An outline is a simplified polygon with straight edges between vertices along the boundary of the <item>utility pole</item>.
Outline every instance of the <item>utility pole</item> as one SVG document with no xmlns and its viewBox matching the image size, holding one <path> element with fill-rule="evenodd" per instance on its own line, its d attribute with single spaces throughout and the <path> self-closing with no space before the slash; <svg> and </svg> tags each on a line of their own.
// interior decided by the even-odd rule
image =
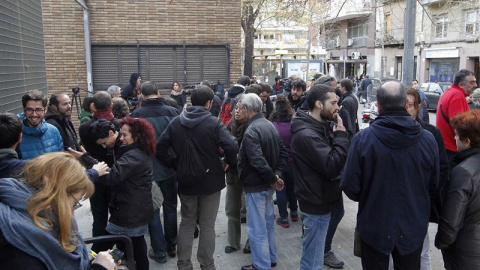
<svg viewBox="0 0 480 270">
<path fill-rule="evenodd" d="M 414 57 L 415 37 L 415 30 L 416 8 L 416 1 L 410 1 L 406 0 L 406 14 L 404 32 L 404 46 L 403 65 L 402 70 L 403 68 L 402 83 L 408 88 L 411 86 L 413 78 Z"/>
</svg>

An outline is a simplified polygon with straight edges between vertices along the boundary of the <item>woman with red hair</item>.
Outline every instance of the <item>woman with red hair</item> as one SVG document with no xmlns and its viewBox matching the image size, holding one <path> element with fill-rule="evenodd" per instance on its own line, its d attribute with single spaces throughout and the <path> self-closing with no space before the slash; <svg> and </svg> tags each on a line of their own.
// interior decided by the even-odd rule
<svg viewBox="0 0 480 270">
<path fill-rule="evenodd" d="M 147 121 L 141 118 L 126 117 L 120 121 L 121 132 L 117 131 L 115 126 L 108 120 L 100 119 L 93 123 L 90 131 L 95 139 L 96 143 L 112 150 L 115 161 L 108 174 L 97 181 L 111 188 L 109 206 L 110 216 L 105 230 L 110 234 L 117 235 L 119 234 L 129 236 L 132 240 L 136 270 L 149 270 L 149 261 L 147 255 L 147 248 L 144 236 L 148 231 L 148 224 L 153 218 L 153 205 L 151 189 L 153 178 L 153 169 L 150 157 L 155 154 L 156 142 L 153 129 Z M 86 154 L 69 149 L 72 154 L 81 158 L 88 167 L 97 161 L 92 159 Z"/>
<path fill-rule="evenodd" d="M 437 248 L 441 249 L 446 269 L 480 269 L 480 157 L 480 110 L 472 110 L 455 116 L 451 119 L 450 124 L 455 132 L 455 137 L 458 153 L 454 158 L 455 163 L 458 164 L 451 172 L 449 181 L 446 192 L 446 196 L 435 242 Z"/>
</svg>

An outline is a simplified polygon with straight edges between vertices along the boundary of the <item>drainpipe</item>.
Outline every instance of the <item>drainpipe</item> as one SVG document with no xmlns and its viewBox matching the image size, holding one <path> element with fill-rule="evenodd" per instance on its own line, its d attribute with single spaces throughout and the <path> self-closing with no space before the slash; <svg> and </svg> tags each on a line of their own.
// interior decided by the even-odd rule
<svg viewBox="0 0 480 270">
<path fill-rule="evenodd" d="M 93 94 L 93 90 L 92 67 L 91 46 L 90 36 L 89 21 L 89 10 L 86 5 L 84 0 L 75 0 L 83 9 L 84 32 L 85 51 L 86 57 L 87 79 L 87 90 L 89 94 Z"/>
</svg>

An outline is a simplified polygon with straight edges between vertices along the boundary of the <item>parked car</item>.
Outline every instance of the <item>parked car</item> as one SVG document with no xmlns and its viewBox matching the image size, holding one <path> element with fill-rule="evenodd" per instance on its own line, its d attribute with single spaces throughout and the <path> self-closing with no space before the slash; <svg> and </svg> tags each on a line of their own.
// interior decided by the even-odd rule
<svg viewBox="0 0 480 270">
<path fill-rule="evenodd" d="M 424 91 L 426 96 L 428 100 L 428 110 L 433 110 L 434 112 L 437 108 L 438 101 L 440 96 L 451 86 L 451 83 L 422 83 L 420 86 L 420 90 Z"/>
</svg>

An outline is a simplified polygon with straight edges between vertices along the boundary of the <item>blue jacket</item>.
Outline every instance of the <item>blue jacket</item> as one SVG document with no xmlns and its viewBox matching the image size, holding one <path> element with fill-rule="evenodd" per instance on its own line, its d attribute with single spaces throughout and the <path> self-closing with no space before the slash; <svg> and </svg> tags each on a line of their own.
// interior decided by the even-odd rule
<svg viewBox="0 0 480 270">
<path fill-rule="evenodd" d="M 61 137 L 60 133 L 56 127 L 47 123 L 44 118 L 41 124 L 36 127 L 30 127 L 26 125 L 24 121 L 26 118 L 23 112 L 17 115 L 22 120 L 23 126 L 23 132 L 22 141 L 19 147 L 19 151 L 21 158 L 25 160 L 32 159 L 36 157 L 45 153 L 53 152 L 62 151 L 64 150 L 62 137 Z"/>
<path fill-rule="evenodd" d="M 436 195 L 439 178 L 439 156 L 437 143 L 431 133 L 421 128 L 420 124 L 411 118 L 403 107 L 382 114 L 374 121 L 370 127 L 359 132 L 352 140 L 340 186 L 349 198 L 359 202 L 357 220 L 357 227 L 363 241 L 376 250 L 384 254 L 390 254 L 396 246 L 401 255 L 410 254 L 422 246 L 427 231 L 430 214 L 430 196 Z"/>
<path fill-rule="evenodd" d="M 130 116 L 135 117 L 139 117 L 143 118 L 149 122 L 154 129 L 156 138 L 160 138 L 161 135 L 168 125 L 173 119 L 179 115 L 178 110 L 172 107 L 165 104 L 164 98 L 157 98 L 153 99 L 145 99 L 142 103 L 142 107 L 135 109 Z M 153 181 L 162 181 L 170 178 L 175 175 L 175 170 L 167 167 L 164 163 L 161 162 L 154 156 L 151 157 L 153 164 Z"/>
</svg>

